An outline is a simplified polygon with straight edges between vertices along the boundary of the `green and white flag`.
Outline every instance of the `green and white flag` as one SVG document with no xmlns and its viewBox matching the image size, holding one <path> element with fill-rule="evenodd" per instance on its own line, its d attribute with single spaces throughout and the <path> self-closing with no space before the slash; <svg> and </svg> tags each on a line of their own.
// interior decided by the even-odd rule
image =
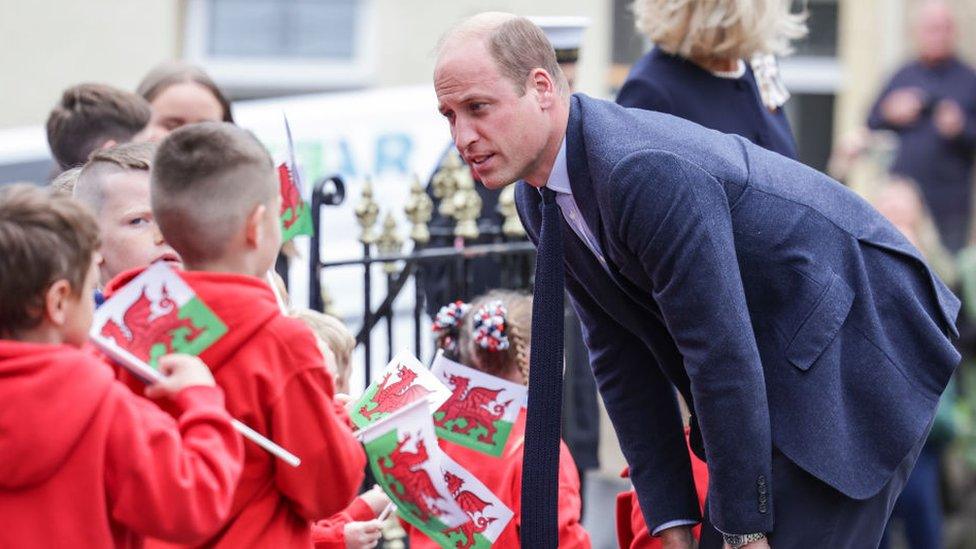
<svg viewBox="0 0 976 549">
<path fill-rule="evenodd" d="M 135 277 L 96 310 L 90 335 L 98 345 L 109 351 L 120 349 L 154 368 L 159 357 L 171 353 L 198 355 L 226 334 L 228 329 L 221 320 L 169 266 L 162 262 L 157 262 Z"/>
<path fill-rule="evenodd" d="M 349 407 L 350 415 L 355 426 L 360 429 L 372 424 L 409 404 L 422 399 L 429 403 L 431 410 L 436 410 L 450 396 L 450 392 L 423 364 L 407 351 L 400 351 L 385 368 L 379 380 L 372 382 L 360 399 Z"/>
<path fill-rule="evenodd" d="M 460 527 L 470 519 L 453 497 L 445 480 L 442 465 L 446 457 L 440 449 L 430 418 L 429 404 L 421 398 L 359 432 L 364 444 L 370 467 L 377 481 L 397 507 L 397 512 L 403 519 L 430 536 Z"/>
<path fill-rule="evenodd" d="M 452 496 L 467 516 L 468 520 L 456 528 L 427 534 L 433 540 L 445 548 L 457 549 L 461 548 L 485 549 L 490 548 L 514 516 L 513 511 L 500 500 L 496 495 L 471 473 L 456 462 L 449 455 L 444 454 L 442 466 L 445 481 Z"/>
<path fill-rule="evenodd" d="M 527 400 L 527 390 L 525 386 L 502 379 L 447 359 L 439 351 L 430 371 L 451 390 L 451 395 L 433 415 L 437 435 L 446 440 L 496 457 L 502 454 L 513 426 Z"/>
</svg>

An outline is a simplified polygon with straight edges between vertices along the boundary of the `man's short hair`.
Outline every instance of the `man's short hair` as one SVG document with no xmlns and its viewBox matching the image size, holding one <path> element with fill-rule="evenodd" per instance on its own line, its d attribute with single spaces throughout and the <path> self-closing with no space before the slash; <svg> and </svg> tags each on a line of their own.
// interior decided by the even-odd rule
<svg viewBox="0 0 976 549">
<path fill-rule="evenodd" d="M 127 143 L 104 149 L 95 150 L 89 159 L 81 169 L 74 186 L 73 194 L 75 198 L 91 208 L 95 213 L 99 212 L 105 200 L 104 190 L 102 184 L 106 176 L 112 173 L 120 171 L 144 171 L 148 173 L 151 168 L 153 158 L 156 148 L 155 144 L 147 143 Z"/>
<path fill-rule="evenodd" d="M 248 131 L 226 122 L 206 122 L 180 127 L 164 139 L 156 153 L 151 174 L 151 202 L 155 218 L 166 241 L 189 263 L 203 262 L 222 257 L 227 244 L 243 229 L 246 218 L 258 204 L 269 204 L 279 191 L 272 161 L 264 146 Z"/>
<path fill-rule="evenodd" d="M 53 155 L 62 169 L 68 169 L 85 163 L 90 153 L 110 140 L 120 143 L 128 142 L 148 125 L 151 115 L 150 105 L 143 98 L 133 93 L 106 85 L 89 83 L 74 86 L 66 89 L 57 105 L 52 109 L 46 124 L 48 142 Z"/>
<path fill-rule="evenodd" d="M 52 193 L 47 189 L 25 184 L 17 184 L 0 189 L 0 337 L 10 337 L 22 330 L 34 328 L 42 321 L 46 290 L 57 280 L 66 279 L 77 294 L 81 291 L 95 252 L 99 245 L 99 230 L 96 220 L 83 206 L 70 198 Z"/>
<path fill-rule="evenodd" d="M 570 92 L 568 82 L 559 65 L 552 44 L 541 29 L 527 18 L 510 14 L 494 12 L 486 12 L 469 18 L 448 31 L 441 39 L 437 49 L 439 54 L 456 39 L 482 39 L 501 74 L 513 83 L 517 92 L 522 96 L 526 91 L 526 82 L 531 72 L 540 67 L 550 74 L 560 94 L 567 97 Z"/>
</svg>

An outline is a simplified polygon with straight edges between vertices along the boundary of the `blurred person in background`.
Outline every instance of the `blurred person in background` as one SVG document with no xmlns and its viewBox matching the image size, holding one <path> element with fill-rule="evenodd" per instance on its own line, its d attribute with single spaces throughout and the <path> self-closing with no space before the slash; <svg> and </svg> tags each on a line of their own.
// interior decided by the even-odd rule
<svg viewBox="0 0 976 549">
<path fill-rule="evenodd" d="M 941 398 L 933 427 L 903 490 L 896 502 L 880 548 L 885 549 L 891 546 L 892 523 L 901 523 L 909 549 L 940 549 L 944 547 L 942 498 L 940 487 L 942 457 L 947 446 L 953 439 L 956 429 L 952 414 L 955 398 L 955 386 L 951 383 Z M 894 224 L 923 255 L 946 283 L 953 285 L 958 277 L 952 256 L 942 245 L 935 225 L 918 188 L 911 180 L 895 176 L 884 182 L 872 197 L 872 204 Z"/>
<path fill-rule="evenodd" d="M 152 69 L 143 79 L 137 87 L 137 93 L 150 103 L 152 110 L 152 116 L 149 126 L 150 139 L 159 140 L 172 131 L 184 125 L 208 121 L 234 122 L 228 98 L 212 79 L 199 67 L 179 62 L 165 62 Z"/>
<path fill-rule="evenodd" d="M 96 83 L 83 83 L 65 89 L 58 102 L 50 112 L 46 122 L 46 135 L 51 152 L 61 171 L 84 165 L 92 152 L 124 143 L 146 139 L 151 115 L 150 106 L 139 95 L 107 85 Z"/>
<path fill-rule="evenodd" d="M 915 20 L 915 34 L 918 47 L 918 57 L 898 70 L 881 92 L 868 117 L 868 124 L 871 129 L 893 130 L 899 137 L 899 145 L 891 172 L 916 180 L 945 245 L 954 254 L 966 245 L 971 215 L 973 154 L 976 149 L 976 72 L 956 56 L 955 23 L 950 7 L 942 0 L 929 0 L 920 6 Z"/>
<path fill-rule="evenodd" d="M 780 79 L 775 57 L 791 54 L 791 41 L 806 35 L 805 15 L 791 13 L 788 0 L 636 0 L 633 5 L 638 31 L 654 44 L 654 48 L 635 63 L 616 99 L 617 104 L 671 114 L 722 132 L 740 135 L 760 146 L 794 159 L 798 155 L 790 125 L 782 108 L 790 96 Z"/>
</svg>

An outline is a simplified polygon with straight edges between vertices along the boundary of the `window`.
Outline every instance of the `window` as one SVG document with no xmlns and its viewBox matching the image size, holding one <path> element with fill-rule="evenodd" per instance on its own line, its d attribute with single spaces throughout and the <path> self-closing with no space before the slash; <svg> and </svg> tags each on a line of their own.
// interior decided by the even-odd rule
<svg viewBox="0 0 976 549">
<path fill-rule="evenodd" d="M 217 81 L 236 97 L 281 93 L 362 87 L 371 81 L 375 67 L 374 42 L 370 34 L 373 0 L 188 0 L 186 13 L 185 58 L 205 67 Z"/>
</svg>

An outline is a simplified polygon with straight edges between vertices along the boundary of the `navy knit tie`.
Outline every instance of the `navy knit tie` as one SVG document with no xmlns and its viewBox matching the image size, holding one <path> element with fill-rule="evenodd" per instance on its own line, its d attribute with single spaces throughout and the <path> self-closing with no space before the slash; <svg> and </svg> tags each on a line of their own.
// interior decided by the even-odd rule
<svg viewBox="0 0 976 549">
<path fill-rule="evenodd" d="M 558 481 L 562 378 L 563 372 L 563 321 L 564 273 L 562 235 L 562 216 L 553 191 L 543 187 L 541 209 L 542 217 L 541 232 L 537 248 L 532 319 L 531 349 L 527 416 L 524 443 L 521 503 L 521 547 L 528 549 L 556 549 L 558 542 Z"/>
</svg>

